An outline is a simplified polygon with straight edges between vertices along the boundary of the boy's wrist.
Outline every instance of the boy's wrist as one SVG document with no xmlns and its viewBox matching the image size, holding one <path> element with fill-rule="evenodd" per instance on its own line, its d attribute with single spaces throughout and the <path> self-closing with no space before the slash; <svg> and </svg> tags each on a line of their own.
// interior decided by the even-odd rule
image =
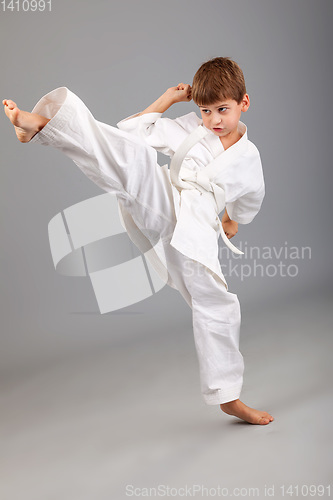
<svg viewBox="0 0 333 500">
<path fill-rule="evenodd" d="M 227 212 L 225 211 L 222 217 L 222 221 L 224 222 L 228 222 L 231 221 L 231 220 Z"/>
</svg>

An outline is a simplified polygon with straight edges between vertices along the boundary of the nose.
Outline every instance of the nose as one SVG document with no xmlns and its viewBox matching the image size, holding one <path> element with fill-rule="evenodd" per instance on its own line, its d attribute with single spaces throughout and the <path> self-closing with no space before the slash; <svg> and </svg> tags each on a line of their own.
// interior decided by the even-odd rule
<svg viewBox="0 0 333 500">
<path fill-rule="evenodd" d="M 219 125 L 221 123 L 222 119 L 219 113 L 215 113 L 212 117 L 212 121 L 214 125 Z"/>
</svg>

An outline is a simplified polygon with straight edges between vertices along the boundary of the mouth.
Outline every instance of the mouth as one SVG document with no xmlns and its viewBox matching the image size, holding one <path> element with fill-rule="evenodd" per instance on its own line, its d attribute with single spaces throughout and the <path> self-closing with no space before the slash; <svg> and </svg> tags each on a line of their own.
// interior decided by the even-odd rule
<svg viewBox="0 0 333 500">
<path fill-rule="evenodd" d="M 218 132 L 222 132 L 223 130 L 223 128 L 213 128 L 214 131 Z"/>
</svg>

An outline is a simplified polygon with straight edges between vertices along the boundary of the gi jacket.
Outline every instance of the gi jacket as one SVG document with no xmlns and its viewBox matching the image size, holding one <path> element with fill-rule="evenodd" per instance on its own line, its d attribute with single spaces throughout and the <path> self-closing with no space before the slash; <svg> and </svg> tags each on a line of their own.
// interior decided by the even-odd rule
<svg viewBox="0 0 333 500">
<path fill-rule="evenodd" d="M 239 131 L 242 138 L 225 151 L 218 136 L 203 126 L 201 119 L 193 112 L 175 119 L 161 118 L 162 114 L 157 112 L 140 115 L 132 115 L 117 124 L 118 128 L 141 137 L 144 142 L 158 151 L 171 157 L 170 171 L 167 165 L 160 167 L 165 170 L 166 178 L 171 183 L 175 210 L 177 221 L 170 244 L 179 251 L 190 258 L 199 262 L 215 273 L 228 289 L 226 280 L 223 275 L 218 257 L 218 238 L 221 231 L 225 243 L 236 253 L 242 253 L 231 244 L 223 232 L 219 215 L 226 206 L 230 219 L 243 224 L 250 223 L 259 211 L 265 194 L 264 178 L 259 152 L 253 143 L 248 140 L 246 126 L 239 121 Z M 147 244 L 143 242 L 144 236 L 140 237 L 140 233 L 129 213 L 120 206 L 123 223 L 129 235 L 141 249 L 147 249 Z M 169 277 L 167 278 L 155 255 L 153 264 L 161 276 L 170 286 L 174 286 Z M 159 255 L 158 247 L 154 247 Z"/>
</svg>

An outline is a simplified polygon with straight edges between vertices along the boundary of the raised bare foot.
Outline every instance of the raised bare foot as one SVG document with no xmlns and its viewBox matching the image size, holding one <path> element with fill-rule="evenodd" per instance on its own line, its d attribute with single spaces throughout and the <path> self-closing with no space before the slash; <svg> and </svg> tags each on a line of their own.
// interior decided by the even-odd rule
<svg viewBox="0 0 333 500">
<path fill-rule="evenodd" d="M 274 419 L 269 413 L 253 409 L 247 406 L 242 402 L 238 399 L 233 401 L 225 403 L 220 405 L 222 411 L 230 415 L 232 415 L 252 424 L 266 425 L 274 420 Z"/>
<path fill-rule="evenodd" d="M 10 120 L 14 126 L 16 134 L 19 140 L 24 143 L 29 142 L 33 136 L 37 133 L 48 123 L 49 119 L 35 113 L 31 113 L 21 110 L 17 107 L 16 103 L 11 100 L 4 99 L 2 102 L 4 106 L 5 113 Z"/>
</svg>

